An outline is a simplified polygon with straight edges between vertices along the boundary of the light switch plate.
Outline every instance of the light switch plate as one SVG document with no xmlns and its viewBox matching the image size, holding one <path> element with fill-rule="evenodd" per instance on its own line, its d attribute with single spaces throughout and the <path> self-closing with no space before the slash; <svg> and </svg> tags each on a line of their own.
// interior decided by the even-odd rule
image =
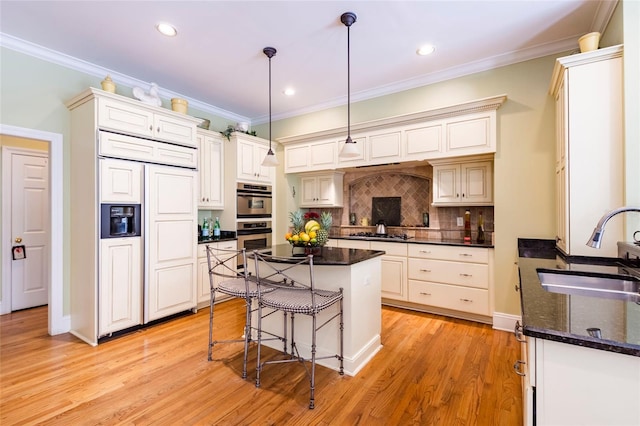
<svg viewBox="0 0 640 426">
<path fill-rule="evenodd" d="M 463 218 L 461 217 L 457 217 L 457 226 L 460 227 L 464 226 Z"/>
</svg>

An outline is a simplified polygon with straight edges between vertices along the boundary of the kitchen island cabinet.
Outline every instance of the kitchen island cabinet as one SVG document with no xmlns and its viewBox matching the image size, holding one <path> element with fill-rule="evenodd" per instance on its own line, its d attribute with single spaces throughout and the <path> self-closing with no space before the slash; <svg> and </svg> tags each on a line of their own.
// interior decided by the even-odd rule
<svg viewBox="0 0 640 426">
<path fill-rule="evenodd" d="M 384 253 L 382 251 L 325 247 L 314 250 L 314 276 L 316 288 L 331 290 L 343 289 L 344 339 L 344 374 L 354 376 L 370 361 L 381 348 L 381 311 L 380 296 L 381 274 L 381 258 Z M 337 321 L 331 321 L 318 332 L 317 356 L 331 355 L 338 353 L 339 336 Z M 310 357 L 310 337 L 311 319 L 304 315 L 297 315 L 295 320 L 296 344 L 302 357 Z M 262 320 L 263 329 L 282 336 L 282 315 L 272 315 Z M 288 244 L 274 246 L 269 249 L 273 255 L 288 257 L 293 255 L 304 256 L 304 249 L 293 248 Z M 337 305 L 320 313 L 318 317 L 318 324 L 323 324 L 326 319 L 336 313 Z M 338 371 L 339 365 L 338 359 L 319 360 L 318 363 Z M 282 350 L 282 344 L 278 341 L 267 341 L 263 343 L 278 350 Z M 308 269 L 300 269 L 301 282 L 308 282 Z M 248 263 L 250 272 L 255 273 L 255 265 L 252 258 Z M 292 274 L 295 279 L 297 271 Z"/>
<path fill-rule="evenodd" d="M 209 271 L 206 250 L 206 246 L 208 245 L 215 249 L 233 250 L 237 250 L 237 240 L 229 240 L 227 241 L 213 241 L 199 244 L 197 253 L 198 263 L 198 288 L 197 305 L 198 309 L 209 306 L 210 302 L 210 290 Z M 231 296 L 218 292 L 216 295 L 216 303 L 230 299 Z M 220 276 L 214 275 L 214 285 L 217 286 L 224 279 Z M 235 259 L 231 264 L 236 267 Z"/>
</svg>

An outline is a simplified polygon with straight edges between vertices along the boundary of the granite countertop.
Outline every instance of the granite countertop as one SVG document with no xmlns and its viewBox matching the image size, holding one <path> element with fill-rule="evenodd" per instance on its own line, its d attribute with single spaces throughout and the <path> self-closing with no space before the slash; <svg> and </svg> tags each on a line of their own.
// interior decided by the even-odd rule
<svg viewBox="0 0 640 426">
<path fill-rule="evenodd" d="M 582 257 L 567 257 L 555 248 L 555 240 L 518 239 L 519 253 L 520 292 L 523 330 L 524 335 L 640 357 L 640 304 L 627 300 L 547 292 L 543 287 L 535 270 L 539 268 L 601 273 L 619 274 L 623 268 L 620 259 Z M 591 337 L 586 328 L 600 328 L 602 338 Z"/>
<path fill-rule="evenodd" d="M 384 255 L 385 251 L 328 247 L 326 246 L 307 250 L 303 247 L 294 247 L 289 244 L 277 244 L 268 249 L 263 250 L 275 256 L 284 257 L 304 257 L 306 252 L 314 255 L 313 262 L 315 266 L 324 265 L 334 266 L 341 265 L 350 265 L 365 261 L 376 257 Z M 246 254 L 251 258 L 251 252 Z"/>
<path fill-rule="evenodd" d="M 331 239 L 361 240 L 368 241 L 376 241 L 400 243 L 409 243 L 426 244 L 437 245 L 460 246 L 479 247 L 488 248 L 492 248 L 495 246 L 491 242 L 479 244 L 474 242 L 470 243 L 466 243 L 462 240 L 458 239 L 441 239 L 437 240 L 433 239 L 409 238 L 405 239 L 401 238 L 397 238 L 357 236 L 332 236 Z"/>
<path fill-rule="evenodd" d="M 198 244 L 206 244 L 216 242 L 232 241 L 237 240 L 236 232 L 234 231 L 226 231 L 222 230 L 220 238 L 206 237 L 198 237 Z"/>
</svg>

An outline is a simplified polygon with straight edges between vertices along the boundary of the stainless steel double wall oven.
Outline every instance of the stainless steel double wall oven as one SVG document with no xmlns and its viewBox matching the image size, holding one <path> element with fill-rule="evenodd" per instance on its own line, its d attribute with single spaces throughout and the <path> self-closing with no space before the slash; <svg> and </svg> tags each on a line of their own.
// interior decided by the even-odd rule
<svg viewBox="0 0 640 426">
<path fill-rule="evenodd" d="M 244 248 L 248 250 L 259 249 L 272 246 L 272 186 L 268 185 L 258 184 L 238 183 L 237 188 L 237 234 L 238 248 Z"/>
</svg>

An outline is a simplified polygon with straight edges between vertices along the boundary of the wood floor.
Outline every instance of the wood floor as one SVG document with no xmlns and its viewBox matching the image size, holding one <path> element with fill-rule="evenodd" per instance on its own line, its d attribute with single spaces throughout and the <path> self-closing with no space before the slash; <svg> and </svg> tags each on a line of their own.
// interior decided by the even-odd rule
<svg viewBox="0 0 640 426">
<path fill-rule="evenodd" d="M 294 364 L 266 366 L 262 378 L 262 388 L 254 387 L 254 350 L 251 354 L 249 379 L 241 380 L 242 348 L 240 344 L 220 345 L 213 350 L 216 361 L 207 362 L 208 309 L 91 347 L 69 334 L 47 336 L 47 310 L 43 307 L 0 316 L 0 425 L 52 424 L 67 425 L 207 425 L 520 425 L 522 414 L 520 379 L 511 368 L 521 351 L 512 333 L 492 330 L 490 326 L 461 320 L 385 307 L 382 311 L 382 350 L 356 377 L 342 376 L 324 367 L 317 367 L 316 409 L 308 410 L 308 382 L 302 366 Z M 239 300 L 219 304 L 216 314 L 219 339 L 241 335 L 244 310 Z"/>
</svg>

